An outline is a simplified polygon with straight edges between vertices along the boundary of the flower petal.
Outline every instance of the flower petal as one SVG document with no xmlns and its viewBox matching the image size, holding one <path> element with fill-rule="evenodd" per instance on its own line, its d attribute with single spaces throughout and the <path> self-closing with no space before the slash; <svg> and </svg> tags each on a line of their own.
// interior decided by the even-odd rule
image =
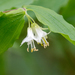
<svg viewBox="0 0 75 75">
<path fill-rule="evenodd" d="M 24 40 L 22 42 L 20 46 L 22 46 L 25 42 L 29 42 L 29 41 L 33 40 L 33 38 L 28 37 L 24 38 Z"/>
<path fill-rule="evenodd" d="M 25 38 L 24 39 L 21 44 L 20 46 L 21 46 L 26 42 L 28 42 L 32 40 L 35 40 L 35 38 L 31 28 L 29 27 L 28 26 L 27 33 L 27 37 Z"/>
<path fill-rule="evenodd" d="M 47 35 L 47 33 L 42 30 L 40 26 L 35 23 L 34 22 L 31 26 L 34 34 L 35 34 L 36 41 L 39 43 L 41 42 L 42 37 L 48 36 Z"/>
</svg>

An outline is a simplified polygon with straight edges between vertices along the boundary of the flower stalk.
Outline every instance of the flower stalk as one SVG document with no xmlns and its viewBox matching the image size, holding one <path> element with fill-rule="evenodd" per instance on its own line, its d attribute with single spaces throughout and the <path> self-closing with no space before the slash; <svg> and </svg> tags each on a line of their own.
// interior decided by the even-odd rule
<svg viewBox="0 0 75 75">
<path fill-rule="evenodd" d="M 45 49 L 48 45 L 49 47 L 49 42 L 45 39 L 47 39 L 47 35 L 51 32 L 47 33 L 44 31 L 43 30 L 49 29 L 47 28 L 43 28 L 38 25 L 34 20 L 33 18 L 28 15 L 27 11 L 25 11 L 27 19 L 28 19 L 28 23 L 29 25 L 28 26 L 26 39 L 25 37 L 23 41 L 22 40 L 21 46 L 26 42 L 27 42 L 28 48 L 27 47 L 27 52 L 29 52 L 29 48 L 31 45 L 31 52 L 36 51 L 38 51 L 38 49 L 36 49 L 34 41 L 36 41 L 39 45 L 40 43 L 42 47 L 43 46 Z"/>
</svg>

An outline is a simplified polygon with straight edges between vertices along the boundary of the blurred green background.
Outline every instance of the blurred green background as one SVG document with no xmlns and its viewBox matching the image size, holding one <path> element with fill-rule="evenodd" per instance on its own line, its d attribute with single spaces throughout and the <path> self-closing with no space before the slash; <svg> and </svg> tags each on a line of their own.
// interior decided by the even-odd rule
<svg viewBox="0 0 75 75">
<path fill-rule="evenodd" d="M 9 50 L 4 53 L 5 54 L 0 55 L 0 75 L 75 75 L 75 46 L 72 44 L 59 34 L 52 33 L 49 35 L 48 36 L 48 40 L 47 38 L 48 42 L 49 40 L 50 46 L 45 49 L 41 46 L 36 44 L 36 48 L 40 49 L 39 50 L 38 52 L 32 52 L 34 53 L 29 52 L 28 54 L 27 50 L 27 46 L 26 42 L 21 48 L 20 45 L 21 41 L 25 38 L 27 31 L 26 29 L 28 25 L 26 19 L 25 25 L 21 33 L 20 37 L 14 44 L 12 48 L 8 49 Z M 29 4 L 42 6 L 48 8 L 49 8 L 62 15 L 63 15 L 64 19 L 68 22 L 72 24 L 73 24 L 74 28 L 75 26 L 75 0 L 32 0 L 28 1 L 31 2 L 25 5 L 28 5 Z M 29 12 L 30 16 L 32 16 L 35 20 L 36 22 L 40 24 L 41 27 L 42 25 L 42 24 L 38 22 L 35 16 L 32 12 Z M 8 9 L 3 7 L 0 10 L 4 11 L 2 10 L 6 9 L 5 10 L 11 9 L 9 8 Z M 0 0 L 0 5 L 2 1 L 3 4 L 3 0 Z M 6 2 L 9 2 L 9 0 L 6 0 Z M 13 3 L 16 1 L 13 1 L 12 5 L 13 7 Z M 18 6 L 20 6 L 23 4 L 21 3 L 22 4 Z M 26 1 L 28 0 L 24 0 Z M 6 6 L 8 7 L 10 6 Z M 4 2 L 5 4 L 5 1 Z"/>
</svg>

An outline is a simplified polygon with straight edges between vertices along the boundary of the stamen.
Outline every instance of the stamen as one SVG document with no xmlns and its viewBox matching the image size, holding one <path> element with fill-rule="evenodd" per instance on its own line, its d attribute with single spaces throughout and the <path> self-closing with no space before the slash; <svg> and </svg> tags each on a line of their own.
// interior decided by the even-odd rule
<svg viewBox="0 0 75 75">
<path fill-rule="evenodd" d="M 44 36 L 42 39 L 41 46 L 43 43 L 43 45 L 45 49 L 48 45 L 49 47 L 49 44 Z"/>
<path fill-rule="evenodd" d="M 34 51 L 38 51 L 38 49 L 34 49 Z"/>
<path fill-rule="evenodd" d="M 34 40 L 33 41 L 33 47 L 35 47 Z"/>
<path fill-rule="evenodd" d="M 44 44 L 44 48 L 46 48 L 48 46 Z"/>
<path fill-rule="evenodd" d="M 26 44 L 28 45 L 27 52 L 29 52 L 29 42 Z"/>
<path fill-rule="evenodd" d="M 45 38 L 41 38 L 44 40 L 45 44 L 47 44 L 47 42 Z"/>
<path fill-rule="evenodd" d="M 34 51 L 38 51 L 38 48 L 37 50 L 35 46 Z"/>
<path fill-rule="evenodd" d="M 47 46 L 49 46 L 49 42 L 47 42 Z"/>
<path fill-rule="evenodd" d="M 48 47 L 49 45 L 49 41 L 48 43 L 45 37 L 44 39 L 46 43 Z"/>
<path fill-rule="evenodd" d="M 31 52 L 35 51 L 34 50 L 34 48 L 31 48 Z"/>
<path fill-rule="evenodd" d="M 34 42 L 33 40 L 34 51 L 38 51 L 38 49 L 36 49 Z"/>
<path fill-rule="evenodd" d="M 42 38 L 41 42 L 41 46 L 44 46 L 44 42 Z"/>
<path fill-rule="evenodd" d="M 43 48 L 46 48 L 46 44 L 43 38 L 42 37 L 41 45 L 45 47 Z"/>
<path fill-rule="evenodd" d="M 41 46 L 43 46 L 43 43 L 41 43 Z"/>
<path fill-rule="evenodd" d="M 29 52 L 29 48 L 27 48 L 27 52 Z"/>
<path fill-rule="evenodd" d="M 33 40 L 31 40 L 31 50 L 33 47 L 33 42 L 32 44 Z"/>
</svg>

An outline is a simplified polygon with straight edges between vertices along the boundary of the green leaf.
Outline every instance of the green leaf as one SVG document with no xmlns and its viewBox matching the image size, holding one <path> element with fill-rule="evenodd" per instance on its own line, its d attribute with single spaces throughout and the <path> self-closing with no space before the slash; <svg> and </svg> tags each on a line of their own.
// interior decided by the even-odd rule
<svg viewBox="0 0 75 75">
<path fill-rule="evenodd" d="M 24 18 L 25 13 L 24 9 L 20 8 L 16 10 L 14 10 L 12 11 L 7 13 L 3 13 L 3 14 L 0 18 L 0 54 L 7 50 L 8 48 L 12 46 L 15 40 L 18 39 L 19 36 L 24 25 L 24 21 L 25 23 Z"/>
<path fill-rule="evenodd" d="M 2 11 L 1 13 L 0 11 L 0 17 L 3 15 Z"/>
<path fill-rule="evenodd" d="M 28 5 L 32 3 L 34 1 L 32 0 L 0 0 L 0 11 L 4 11 L 5 9 L 9 9 L 13 7 L 22 7 L 24 5 Z"/>
<path fill-rule="evenodd" d="M 32 6 L 32 5 L 30 5 L 26 7 L 27 8 L 27 10 L 30 10 L 34 12 L 37 18 L 42 24 L 47 25 L 50 29 L 51 31 L 55 33 L 60 33 L 62 35 L 65 36 L 66 39 L 68 39 L 71 42 L 75 41 L 75 28 L 71 24 L 68 23 L 63 19 L 63 17 L 60 15 L 49 9 L 38 6 Z M 73 43 L 75 45 L 75 42 Z M 67 36 L 69 36 L 67 37 Z M 70 37 L 68 38 L 68 37 Z M 65 35 L 66 35 L 66 36 Z M 69 39 L 70 39 L 70 40 Z"/>
<path fill-rule="evenodd" d="M 69 0 L 68 4 L 67 4 L 62 12 L 62 14 L 67 21 L 75 26 L 75 0 Z M 68 14 L 68 12 L 69 12 L 69 13 Z"/>
<path fill-rule="evenodd" d="M 53 10 L 57 12 L 58 12 L 61 7 L 65 5 L 68 1 L 69 0 L 33 0 L 35 1 L 31 4 L 41 6 L 52 9 Z"/>
<path fill-rule="evenodd" d="M 62 36 L 63 36 L 73 44 L 75 45 L 75 41 L 71 40 L 68 35 L 62 34 Z"/>
</svg>

